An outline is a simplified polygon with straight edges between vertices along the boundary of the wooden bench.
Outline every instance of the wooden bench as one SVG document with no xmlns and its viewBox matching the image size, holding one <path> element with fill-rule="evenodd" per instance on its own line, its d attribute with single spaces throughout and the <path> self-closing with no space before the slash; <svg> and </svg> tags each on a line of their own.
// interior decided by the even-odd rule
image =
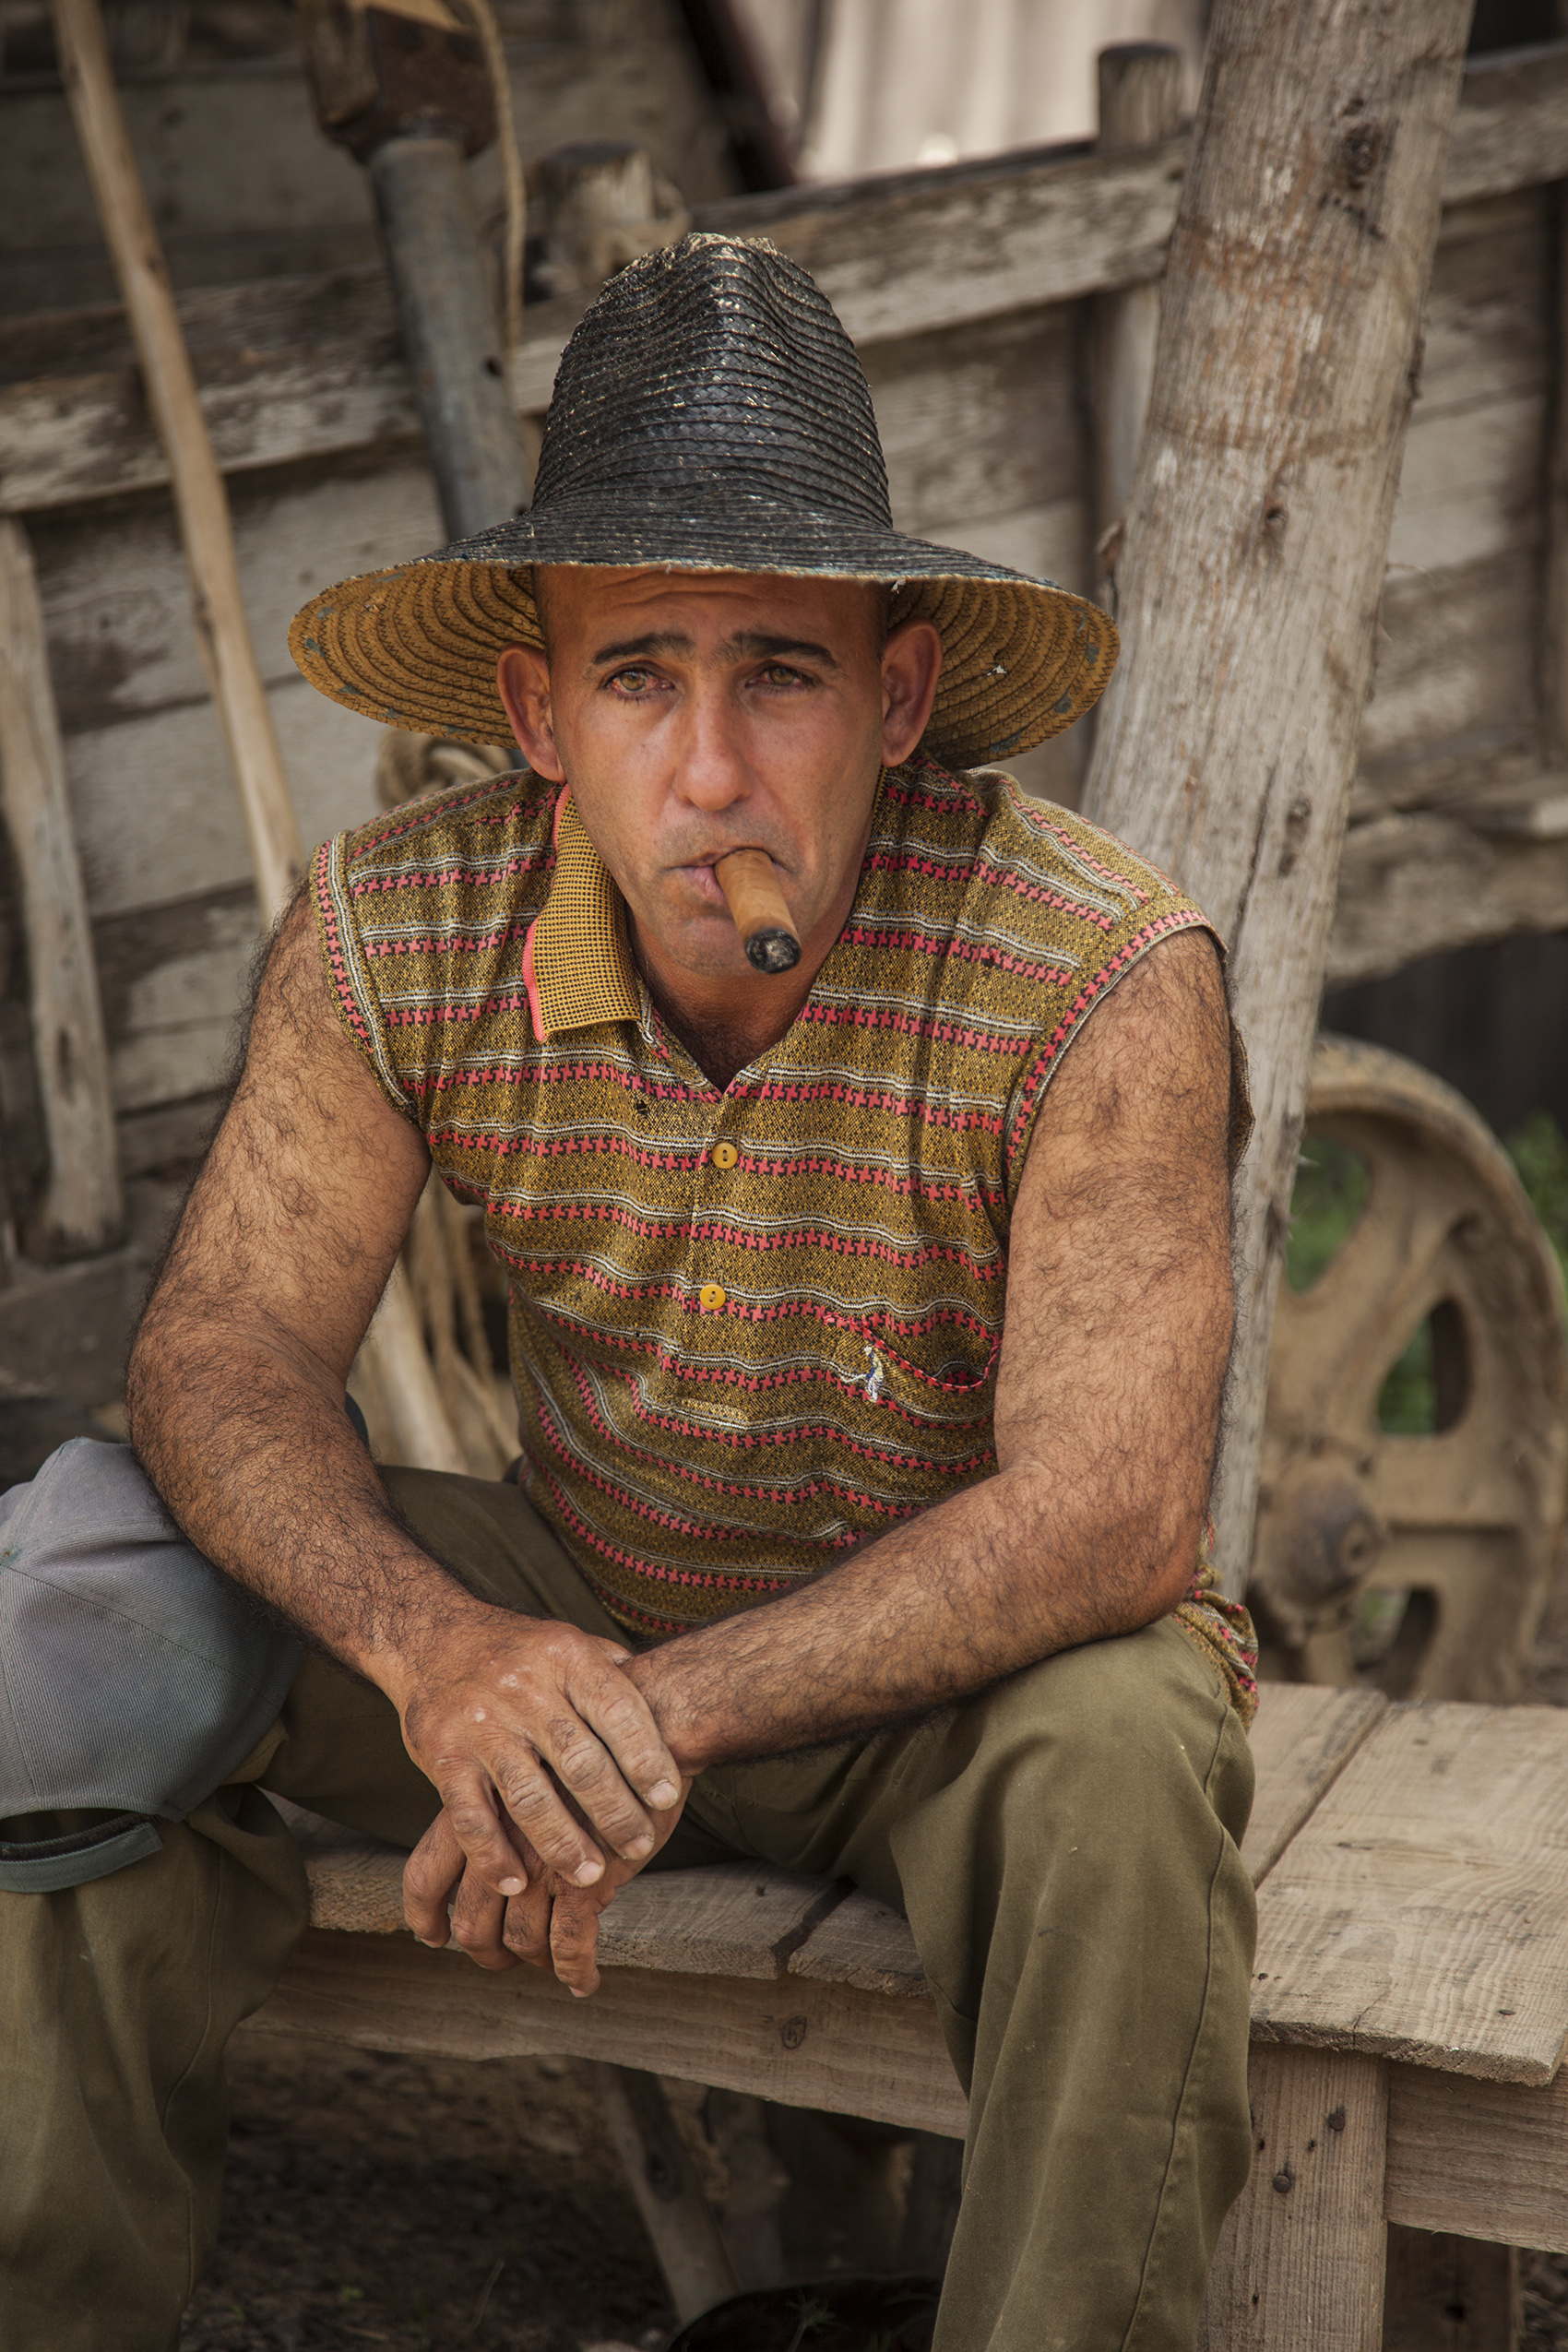
<svg viewBox="0 0 1568 2352">
<path fill-rule="evenodd" d="M 1507 2244 L 1568 2251 L 1568 2075 L 1558 2076 L 1568 2032 L 1568 1711 L 1443 1705 L 1391 1706 L 1375 1693 L 1268 1685 L 1253 1738 L 1259 1792 L 1243 1853 L 1259 1890 L 1260 1919 L 1253 2016 L 1253 2174 L 1220 2240 L 1201 2340 L 1207 2352 L 1378 2352 L 1387 2222 Z M 275 1993 L 248 2028 L 312 2035 L 374 2049 L 470 2059 L 557 2052 L 961 2137 L 967 2105 L 946 2055 L 909 1930 L 901 1916 L 843 1883 L 744 1864 L 650 1876 L 624 1890 L 602 1925 L 602 1990 L 582 2002 L 538 1970 L 486 1975 L 457 1954 L 422 1949 L 402 1929 L 399 1851 L 341 1832 L 305 1835 L 313 1924 Z"/>
</svg>

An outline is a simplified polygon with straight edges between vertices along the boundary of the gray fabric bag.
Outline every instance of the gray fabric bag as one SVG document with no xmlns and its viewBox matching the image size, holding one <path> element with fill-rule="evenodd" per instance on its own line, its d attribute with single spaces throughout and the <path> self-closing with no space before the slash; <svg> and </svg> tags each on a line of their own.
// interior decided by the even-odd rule
<svg viewBox="0 0 1568 2352">
<path fill-rule="evenodd" d="M 37 1894 L 83 1883 L 160 1850 L 156 1821 L 176 1822 L 220 1785 L 275 1719 L 302 1658 L 298 1644 L 263 1621 L 240 1591 L 184 1538 L 128 1446 L 74 1438 L 52 1455 L 33 1480 L 0 1495 L 0 1823 L 43 1812 L 92 1810 L 112 1817 L 75 1835 L 44 1841 L 0 1840 L 0 1890 Z"/>
</svg>

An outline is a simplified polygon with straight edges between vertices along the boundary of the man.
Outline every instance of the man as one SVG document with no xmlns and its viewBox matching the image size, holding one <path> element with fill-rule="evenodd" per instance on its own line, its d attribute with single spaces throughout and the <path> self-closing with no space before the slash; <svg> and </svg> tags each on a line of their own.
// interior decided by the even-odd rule
<svg viewBox="0 0 1568 2352">
<path fill-rule="evenodd" d="M 141 1542 L 134 1622 L 166 1629 L 165 1577 L 223 1686 L 159 1783 L 34 1768 L 6 1831 L 14 1892 L 0 1901 L 16 2082 L 5 2128 L 6 2347 L 165 2346 L 215 2225 L 225 2035 L 271 1987 L 306 1916 L 302 1869 L 263 1788 L 407 1844 L 410 1924 L 492 1968 L 530 1960 L 590 1995 L 599 1912 L 638 1869 L 750 1856 L 849 1877 L 908 1911 L 971 2109 L 966 2176 L 937 2346 L 1190 2347 L 1218 2226 L 1244 2177 L 1251 1892 L 1236 1851 L 1250 1800 L 1247 1629 L 1200 1563 L 1229 1327 L 1230 1042 L 1218 956 L 1198 909 L 1119 845 L 978 765 L 1072 723 L 1110 674 L 1115 632 L 1079 599 L 892 531 L 869 396 L 847 339 L 810 279 L 766 248 L 698 235 L 612 279 L 563 359 L 530 515 L 438 556 L 327 591 L 295 624 L 295 658 L 323 690 L 381 719 L 493 741 L 509 722 L 529 771 L 452 791 L 328 845 L 271 946 L 240 1082 L 148 1308 L 130 1369 L 133 1443 L 185 1545 L 115 1449 L 66 1449 L 6 1527 L 14 1564 L 78 1558 L 90 1488 L 99 1544 Z M 374 1467 L 343 1412 L 344 1381 L 434 1159 L 508 1269 L 521 1464 L 501 1485 Z M 740 847 L 772 859 L 802 952 L 790 974 L 752 970 L 713 868 Z M 103 1704 L 140 1755 L 151 1737 L 111 1674 Z"/>
</svg>

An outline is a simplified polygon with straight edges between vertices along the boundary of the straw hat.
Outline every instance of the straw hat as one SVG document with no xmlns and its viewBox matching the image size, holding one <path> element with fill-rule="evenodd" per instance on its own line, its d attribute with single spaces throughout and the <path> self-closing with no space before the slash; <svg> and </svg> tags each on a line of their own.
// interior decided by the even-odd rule
<svg viewBox="0 0 1568 2352">
<path fill-rule="evenodd" d="M 495 683 L 496 659 L 509 644 L 542 642 L 531 585 L 534 564 L 715 570 L 864 579 L 891 584 L 893 622 L 921 615 L 941 633 L 944 665 L 922 748 L 944 765 L 969 767 L 1021 752 L 1068 727 L 1096 701 L 1115 665 L 1118 639 L 1110 617 L 1082 598 L 960 552 L 907 537 L 893 529 L 882 453 L 868 386 L 849 337 L 811 276 L 767 244 L 699 232 L 635 261 L 608 282 L 571 338 L 556 376 L 530 511 L 414 562 L 352 578 L 316 595 L 294 619 L 290 647 L 303 675 L 334 700 L 385 723 L 485 743 L 511 735 Z"/>
</svg>

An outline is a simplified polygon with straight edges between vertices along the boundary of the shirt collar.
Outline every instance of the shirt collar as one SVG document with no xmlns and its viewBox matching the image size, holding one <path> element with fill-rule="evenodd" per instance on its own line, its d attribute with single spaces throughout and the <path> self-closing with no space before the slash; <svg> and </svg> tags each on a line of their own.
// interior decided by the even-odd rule
<svg viewBox="0 0 1568 2352">
<path fill-rule="evenodd" d="M 564 788 L 557 803 L 554 824 L 555 865 L 549 895 L 524 944 L 523 972 L 535 1032 L 542 1040 L 562 1032 L 641 1016 L 641 992 L 629 944 L 624 901 L 581 823 L 569 790 Z"/>
</svg>

